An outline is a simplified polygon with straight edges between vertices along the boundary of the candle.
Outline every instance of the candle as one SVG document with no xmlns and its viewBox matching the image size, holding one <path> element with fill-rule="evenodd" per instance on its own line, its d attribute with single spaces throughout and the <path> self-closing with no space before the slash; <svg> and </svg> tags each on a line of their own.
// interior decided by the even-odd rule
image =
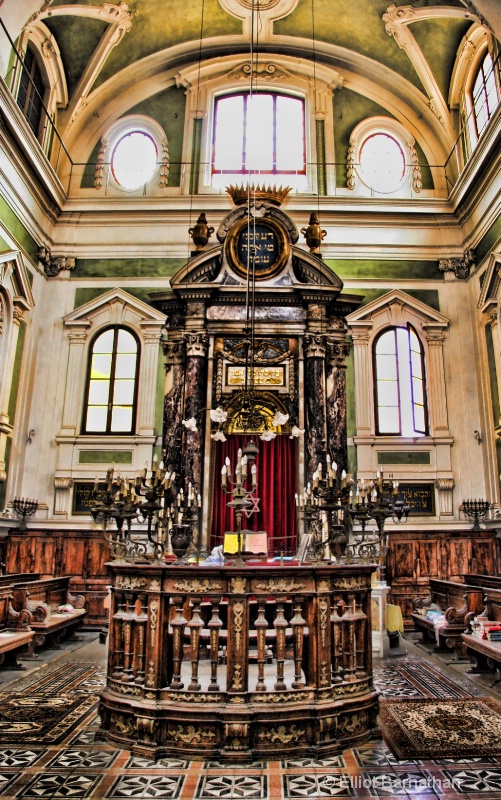
<svg viewBox="0 0 501 800">
<path fill-rule="evenodd" d="M 222 486 L 226 486 L 227 482 L 227 468 L 226 464 L 222 466 L 221 475 Z"/>
<path fill-rule="evenodd" d="M 200 493 L 197 493 L 197 504 L 198 508 L 201 508 L 201 497 Z"/>
<path fill-rule="evenodd" d="M 255 486 L 257 485 L 257 469 L 256 464 L 252 464 L 251 470 L 252 480 L 252 485 Z"/>
<path fill-rule="evenodd" d="M 98 476 L 96 476 L 94 482 L 94 491 L 98 491 L 99 480 Z"/>
</svg>

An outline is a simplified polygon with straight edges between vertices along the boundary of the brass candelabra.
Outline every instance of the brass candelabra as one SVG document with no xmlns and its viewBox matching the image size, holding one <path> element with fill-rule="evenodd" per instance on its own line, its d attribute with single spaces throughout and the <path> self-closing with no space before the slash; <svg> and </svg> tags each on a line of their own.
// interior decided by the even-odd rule
<svg viewBox="0 0 501 800">
<path fill-rule="evenodd" d="M 239 448 L 237 456 L 237 463 L 235 468 L 234 477 L 232 477 L 232 469 L 230 459 L 227 457 L 221 471 L 221 487 L 224 494 L 231 495 L 232 499 L 227 503 L 228 507 L 233 508 L 235 512 L 235 516 L 237 543 L 237 552 L 234 564 L 240 567 L 246 565 L 242 557 L 242 518 L 245 510 L 253 504 L 248 498 L 257 496 L 257 468 L 254 462 L 256 446 L 251 442 L 252 448 L 245 448 L 249 452 L 244 453 Z"/>
</svg>

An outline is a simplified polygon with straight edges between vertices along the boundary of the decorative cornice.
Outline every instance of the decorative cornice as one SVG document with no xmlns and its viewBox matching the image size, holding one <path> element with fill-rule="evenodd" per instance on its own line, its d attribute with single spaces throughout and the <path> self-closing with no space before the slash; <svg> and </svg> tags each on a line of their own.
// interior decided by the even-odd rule
<svg viewBox="0 0 501 800">
<path fill-rule="evenodd" d="M 476 266 L 474 250 L 468 249 L 462 258 L 443 258 L 439 260 L 438 269 L 442 272 L 453 272 L 457 279 L 466 280 L 470 274 L 471 268 Z"/>
<path fill-rule="evenodd" d="M 61 256 L 53 257 L 50 250 L 44 246 L 40 246 L 38 250 L 38 257 L 39 261 L 42 266 L 47 277 L 54 277 L 58 275 L 61 270 L 73 270 L 76 265 L 76 259 L 72 257 Z"/>
<path fill-rule="evenodd" d="M 287 70 L 270 62 L 258 66 L 253 68 L 250 62 L 246 62 L 233 69 L 228 73 L 228 80 L 235 80 L 243 81 L 252 80 L 256 80 L 268 82 L 273 81 L 291 78 L 293 76 Z"/>
</svg>

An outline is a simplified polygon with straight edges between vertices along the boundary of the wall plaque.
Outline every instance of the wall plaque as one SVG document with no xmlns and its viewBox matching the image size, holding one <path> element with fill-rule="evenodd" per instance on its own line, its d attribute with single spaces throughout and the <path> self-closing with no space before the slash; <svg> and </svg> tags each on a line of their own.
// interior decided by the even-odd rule
<svg viewBox="0 0 501 800">
<path fill-rule="evenodd" d="M 264 366 L 254 367 L 254 371 L 253 385 L 258 386 L 285 387 L 285 370 L 283 365 L 270 367 Z M 245 366 L 241 366 L 227 365 L 226 381 L 226 385 L 231 387 L 236 386 L 243 386 L 245 383 Z M 248 378 L 250 383 L 251 373 L 250 368 L 248 368 Z"/>
<path fill-rule="evenodd" d="M 74 481 L 72 515 L 83 515 L 90 516 L 90 511 L 95 502 L 92 498 L 94 483 L 85 481 Z"/>
<path fill-rule="evenodd" d="M 226 255 L 234 269 L 243 276 L 247 276 L 248 267 L 254 266 L 255 280 L 261 280 L 266 279 L 278 273 L 287 263 L 291 250 L 289 238 L 283 227 L 274 220 L 269 218 L 249 221 L 245 218 L 238 221 L 229 232 L 226 241 Z"/>
<path fill-rule="evenodd" d="M 410 509 L 409 515 L 426 515 L 435 516 L 435 488 L 433 483 L 404 483 L 400 482 L 398 499 L 405 501 Z"/>
</svg>

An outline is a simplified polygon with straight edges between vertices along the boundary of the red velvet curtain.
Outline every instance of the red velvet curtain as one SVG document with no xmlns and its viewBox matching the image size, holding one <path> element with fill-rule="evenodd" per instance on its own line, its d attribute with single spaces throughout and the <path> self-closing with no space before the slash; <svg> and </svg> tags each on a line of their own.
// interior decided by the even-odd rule
<svg viewBox="0 0 501 800">
<path fill-rule="evenodd" d="M 297 525 L 295 501 L 296 471 L 296 441 L 286 436 L 278 436 L 273 440 L 266 442 L 249 435 L 236 434 L 228 436 L 224 443 L 215 443 L 213 506 L 211 547 L 222 544 L 225 531 L 235 531 L 234 510 L 226 505 L 232 496 L 224 493 L 221 488 L 221 470 L 226 458 L 230 458 L 233 477 L 239 448 L 243 450 L 251 438 L 258 444 L 259 452 L 256 458 L 257 476 L 257 495 L 259 499 L 259 511 L 242 520 L 242 528 L 257 531 L 266 531 L 268 535 L 268 553 L 277 555 L 282 551 L 286 554 L 294 554 L 297 548 Z M 227 489 L 231 485 L 228 479 Z"/>
</svg>

